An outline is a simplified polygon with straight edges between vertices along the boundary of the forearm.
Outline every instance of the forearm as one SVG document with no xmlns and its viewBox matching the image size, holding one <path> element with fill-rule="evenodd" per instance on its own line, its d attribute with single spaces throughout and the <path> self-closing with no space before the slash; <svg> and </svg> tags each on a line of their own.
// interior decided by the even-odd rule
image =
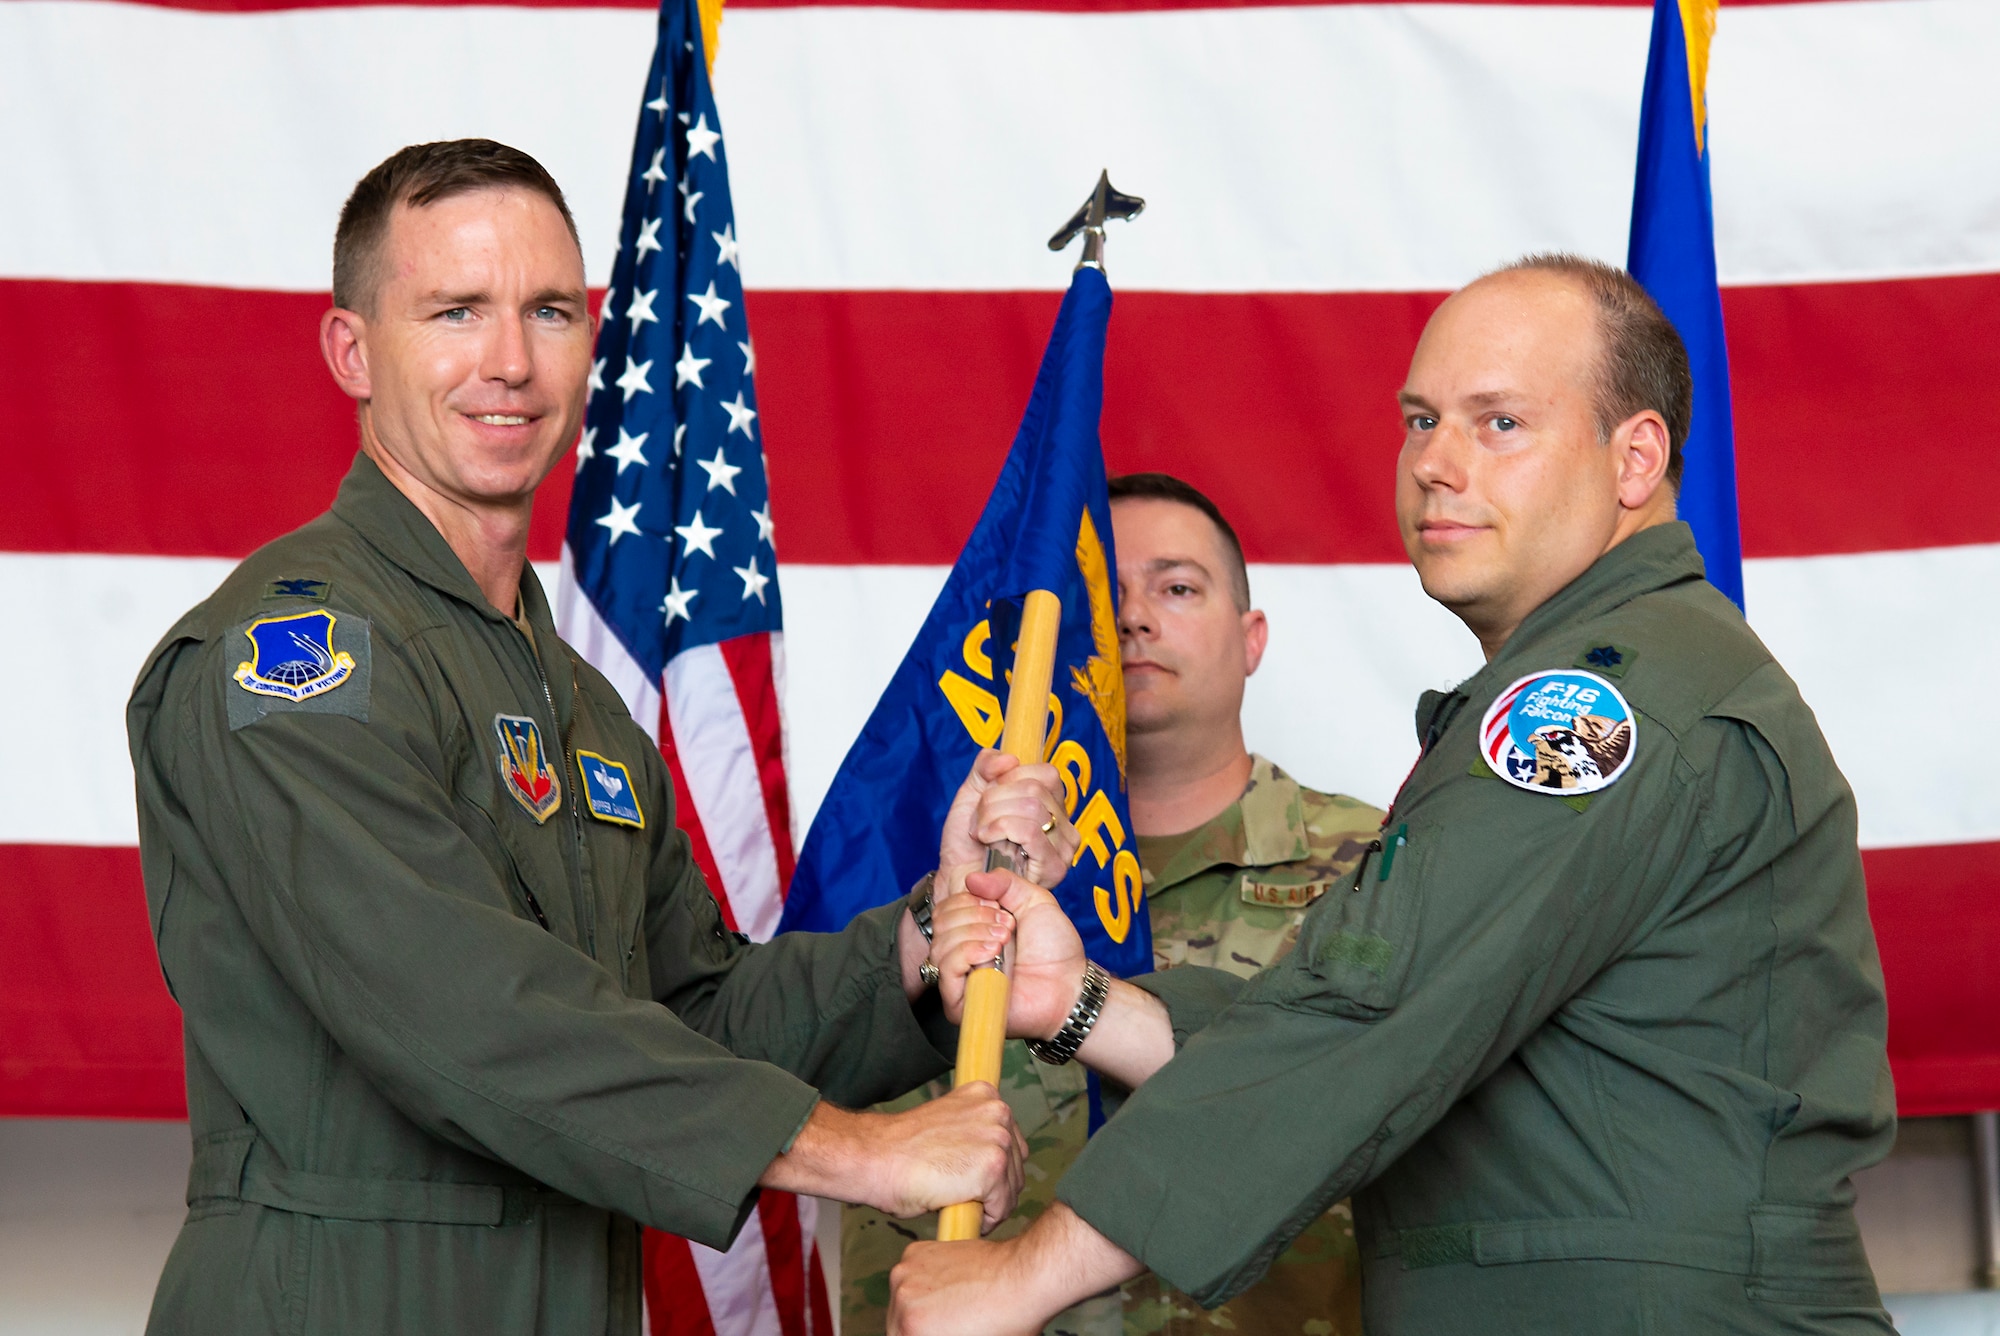
<svg viewBox="0 0 2000 1336">
<path fill-rule="evenodd" d="M 811 1112 L 788 1147 L 768 1164 L 758 1181 L 762 1186 L 871 1206 L 896 1216 L 908 1217 L 960 1201 L 982 1201 L 989 1227 L 1010 1213 L 1021 1186 L 1021 1160 L 1026 1146 L 1015 1130 L 1008 1107 L 991 1086 L 974 1083 L 943 1097 L 897 1114 L 846 1111 L 822 1101 Z"/>
<path fill-rule="evenodd" d="M 865 1179 L 870 1165 L 866 1154 L 867 1140 L 861 1125 L 864 1117 L 821 1101 L 814 1107 L 788 1148 L 773 1159 L 757 1182 L 759 1187 L 846 1201 L 861 1201 L 855 1190 Z"/>
<path fill-rule="evenodd" d="M 1046 1317 L 1143 1274 L 1146 1267 L 1088 1224 L 1067 1205 L 1059 1201 L 1051 1205 L 1012 1245 L 1011 1267 L 1023 1295 L 1034 1295 L 1034 1309 Z"/>
<path fill-rule="evenodd" d="M 664 987 L 662 1000 L 694 1028 L 740 1055 L 774 1063 L 818 1088 L 827 1099 L 852 1108 L 901 1094 L 948 1068 L 955 1041 L 935 1001 L 910 987 L 915 973 L 912 938 L 922 940 L 902 905 L 869 910 L 839 933 L 786 933 L 766 944 L 740 946 L 727 942 L 726 953 L 705 951 L 700 918 L 689 917 L 694 930 L 682 937 L 662 933 L 651 945 L 656 980 L 684 976 L 695 986 Z M 699 911 L 714 903 L 704 890 L 694 904 Z"/>
<path fill-rule="evenodd" d="M 1077 1059 L 1099 1074 L 1134 1090 L 1175 1056 L 1173 1027 L 1166 1006 L 1159 998 L 1122 980 L 1112 979 L 1101 1016 L 1078 1050 Z"/>
</svg>

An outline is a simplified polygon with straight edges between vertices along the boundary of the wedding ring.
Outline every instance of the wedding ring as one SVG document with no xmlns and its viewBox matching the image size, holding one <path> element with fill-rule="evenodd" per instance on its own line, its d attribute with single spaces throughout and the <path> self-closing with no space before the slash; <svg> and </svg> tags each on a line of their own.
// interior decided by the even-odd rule
<svg viewBox="0 0 2000 1336">
<path fill-rule="evenodd" d="M 1040 828 L 1042 833 L 1047 834 L 1052 831 L 1056 823 L 1056 818 L 1052 816 Z"/>
</svg>

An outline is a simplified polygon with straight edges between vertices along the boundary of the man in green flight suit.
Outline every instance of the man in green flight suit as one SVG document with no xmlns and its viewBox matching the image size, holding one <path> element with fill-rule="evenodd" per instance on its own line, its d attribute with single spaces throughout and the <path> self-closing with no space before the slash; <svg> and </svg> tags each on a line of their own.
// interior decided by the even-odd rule
<svg viewBox="0 0 2000 1336">
<path fill-rule="evenodd" d="M 524 551 L 535 488 L 577 437 L 593 352 L 583 265 L 562 192 L 533 158 L 487 140 L 406 148 L 363 177 L 342 213 L 321 347 L 338 384 L 357 401 L 362 450 L 328 514 L 254 554 L 167 635 L 140 676 L 128 711 L 147 894 L 164 973 L 184 1012 L 193 1157 L 187 1220 L 164 1268 L 149 1326 L 156 1333 L 638 1333 L 641 1222 L 725 1247 L 767 1186 L 870 1203 L 900 1215 L 976 1198 L 997 1221 L 1019 1192 L 1021 1142 L 996 1091 L 979 1085 L 899 1116 L 843 1111 L 909 1089 L 945 1068 L 956 1039 L 919 977 L 928 944 L 902 904 L 866 914 L 840 935 L 795 934 L 758 947 L 728 931 L 674 823 L 672 785 L 659 753 L 608 683 L 560 639 Z M 984 801 L 1007 803 L 988 833 L 1023 842 L 1037 878 L 1059 879 L 1076 844 L 1052 767 L 997 771 L 983 759 L 953 813 L 986 821 Z M 972 821 L 956 822 L 941 842 L 946 867 L 977 858 Z"/>
<path fill-rule="evenodd" d="M 1240 716 L 1246 681 L 1262 660 L 1268 632 L 1265 614 L 1253 608 L 1241 546 L 1225 517 L 1207 496 L 1180 479 L 1148 472 L 1110 479 L 1109 490 L 1118 564 L 1119 620 L 1126 699 L 1129 799 L 1138 842 L 1157 969 L 1204 965 L 1247 978 L 1291 950 L 1308 905 L 1350 876 L 1364 848 L 1378 833 L 1383 812 L 1355 799 L 1312 791 L 1245 746 Z M 1359 1264 L 1348 1205 L 1343 1201 L 1314 1220 L 1277 1258 L 1265 1278 L 1210 1313 L 1149 1273 L 1059 1314 L 1045 1325 L 1050 1336 L 1160 1336 L 1249 1331 L 1267 1336 L 1360 1336 Z M 1073 1064 L 1058 1067 L 1034 1060 L 1023 1043 L 1009 1043 L 1001 1087 L 1031 1148 L 1019 1212 L 994 1237 L 1015 1235 L 1053 1202 L 1055 1186 L 1086 1143 L 1085 1075 Z M 934 1237 L 934 1221 L 897 1222 L 871 1209 L 843 1210 L 843 1336 L 874 1336 L 886 1329 L 890 1271 L 912 1239 Z"/>
<path fill-rule="evenodd" d="M 1421 758 L 1395 800 L 1379 850 L 1308 912 L 1295 951 L 1249 981 L 1193 967 L 1103 986 L 1053 902 L 1014 878 L 978 876 L 936 928 L 949 1009 L 971 964 L 1011 927 L 1017 933 L 1010 1029 L 1063 1045 L 1136 1092 L 1086 1149 L 1036 1224 L 1011 1241 L 912 1245 L 894 1275 L 890 1330 L 908 1336 L 1033 1332 L 1046 1314 L 1148 1269 L 1210 1305 L 1240 1293 L 1326 1204 L 1353 1192 L 1370 1333 L 1889 1333 L 1854 1219 L 1850 1175 L 1882 1158 L 1894 1134 L 1884 1000 L 1856 842 L 1856 804 L 1797 688 L 1713 585 L 1673 504 L 1694 387 L 1679 336 L 1626 273 L 1569 256 L 1540 256 L 1486 277 L 1443 303 L 1418 344 L 1405 387 L 1396 505 L 1404 542 L 1426 590 L 1479 637 L 1488 664 L 1454 690 L 1425 692 L 1416 715 Z"/>
</svg>

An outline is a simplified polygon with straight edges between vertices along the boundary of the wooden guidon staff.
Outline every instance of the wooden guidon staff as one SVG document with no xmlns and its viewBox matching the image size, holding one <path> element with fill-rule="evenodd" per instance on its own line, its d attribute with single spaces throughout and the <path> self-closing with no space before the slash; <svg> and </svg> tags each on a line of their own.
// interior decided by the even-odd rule
<svg viewBox="0 0 2000 1336">
<path fill-rule="evenodd" d="M 1060 600 L 1054 593 L 1039 590 L 1028 593 L 1023 604 L 1000 750 L 1027 764 L 1044 760 L 1049 696 L 1061 616 Z M 953 1087 L 976 1081 L 999 1085 L 1010 987 L 1003 960 L 975 970 L 968 979 Z M 978 1239 L 982 1220 L 982 1203 L 970 1202 L 949 1206 L 941 1210 L 937 1238 L 943 1242 Z M 986 867 L 1026 874 L 1028 864 L 1023 850 L 1009 842 L 989 849 Z"/>
</svg>

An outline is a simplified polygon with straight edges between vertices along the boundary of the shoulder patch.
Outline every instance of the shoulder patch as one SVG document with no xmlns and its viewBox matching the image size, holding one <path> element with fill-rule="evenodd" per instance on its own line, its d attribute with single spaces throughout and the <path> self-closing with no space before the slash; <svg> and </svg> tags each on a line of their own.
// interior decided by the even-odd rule
<svg viewBox="0 0 2000 1336">
<path fill-rule="evenodd" d="M 1628 646 L 1609 643 L 1588 647 L 1578 658 L 1573 666 L 1620 678 L 1624 676 L 1638 656 L 1638 651 Z"/>
<path fill-rule="evenodd" d="M 232 730 L 251 724 L 269 713 L 287 711 L 346 715 L 365 721 L 368 717 L 371 659 L 370 627 L 367 619 L 318 608 L 259 617 L 237 628 L 246 641 L 249 657 L 237 662 L 230 675 L 238 690 L 228 692 L 228 714 Z"/>
<path fill-rule="evenodd" d="M 645 820 L 629 768 L 624 764 L 588 750 L 578 749 L 575 755 L 582 785 L 581 793 L 592 816 L 606 822 L 644 829 Z"/>
<path fill-rule="evenodd" d="M 267 583 L 263 597 L 270 599 L 286 598 L 307 600 L 324 603 L 330 592 L 330 583 L 324 580 L 309 578 L 282 578 Z"/>
<path fill-rule="evenodd" d="M 1240 896 L 1244 903 L 1280 908 L 1302 908 L 1312 903 L 1327 891 L 1331 884 L 1329 880 L 1320 880 L 1302 884 L 1288 885 L 1268 883 L 1246 877 L 1241 881 Z"/>
<path fill-rule="evenodd" d="M 543 823 L 560 808 L 562 799 L 560 777 L 557 767 L 545 751 L 537 722 L 531 717 L 495 714 L 493 725 L 498 744 L 497 762 L 504 788 L 538 824 Z"/>
<path fill-rule="evenodd" d="M 1519 679 L 1499 694 L 1482 719 L 1479 737 L 1480 756 L 1498 777 L 1520 789 L 1566 796 L 1583 796 L 1608 787 L 1624 773 L 1636 755 L 1636 718 L 1620 693 L 1608 680 L 1586 670 L 1546 670 Z"/>
</svg>

